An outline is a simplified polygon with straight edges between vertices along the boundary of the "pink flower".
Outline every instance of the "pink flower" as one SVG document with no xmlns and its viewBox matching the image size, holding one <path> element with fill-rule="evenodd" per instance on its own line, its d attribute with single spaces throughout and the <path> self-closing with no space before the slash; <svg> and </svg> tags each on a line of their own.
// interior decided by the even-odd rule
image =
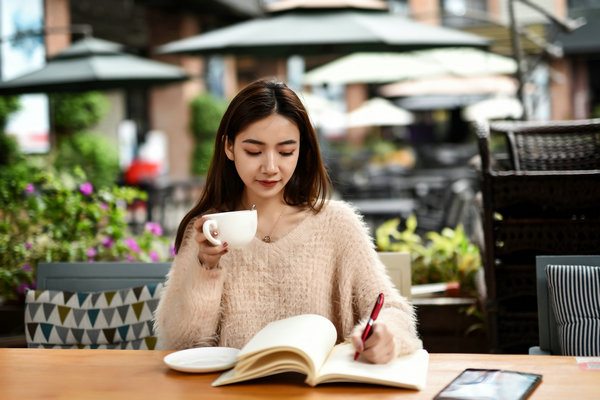
<svg viewBox="0 0 600 400">
<path fill-rule="evenodd" d="M 90 248 L 86 250 L 86 254 L 89 258 L 93 259 L 97 254 L 97 252 L 95 248 Z"/>
<path fill-rule="evenodd" d="M 136 260 L 132 255 L 128 254 L 126 256 L 127 261 L 132 262 L 130 261 L 134 261 Z"/>
<path fill-rule="evenodd" d="M 110 237 L 107 237 L 102 240 L 102 245 L 107 248 L 111 248 L 114 244 L 114 240 Z"/>
<path fill-rule="evenodd" d="M 153 250 L 149 252 L 149 255 L 152 260 L 152 261 L 156 262 L 160 261 L 159 260 L 158 254 L 154 251 Z"/>
<path fill-rule="evenodd" d="M 79 189 L 82 194 L 86 196 L 88 196 L 92 194 L 93 190 L 93 186 L 90 182 L 86 182 L 80 185 L 79 184 Z"/>
<path fill-rule="evenodd" d="M 35 188 L 33 184 L 30 183 L 26 185 L 25 192 L 28 194 L 30 194 L 34 192 Z"/>
<path fill-rule="evenodd" d="M 173 244 L 171 244 L 170 249 L 170 255 L 173 257 L 175 257 L 176 253 L 175 249 L 175 245 Z"/>
<path fill-rule="evenodd" d="M 26 250 L 30 250 L 32 246 L 32 244 L 28 242 L 26 242 L 25 245 Z"/>
<path fill-rule="evenodd" d="M 28 271 L 32 271 L 32 269 L 30 265 L 28 264 L 24 264 L 22 267 L 23 270 Z"/>
<path fill-rule="evenodd" d="M 17 288 L 17 292 L 20 294 L 24 294 L 26 291 L 26 290 L 31 288 L 31 287 L 30 283 L 26 282 L 21 282 Z"/>
<path fill-rule="evenodd" d="M 125 238 L 124 241 L 127 247 L 136 253 L 140 253 L 141 251 L 141 250 L 134 238 Z"/>
<path fill-rule="evenodd" d="M 104 211 L 108 211 L 109 209 L 108 203 L 107 205 L 105 202 L 101 202 L 100 205 L 100 206 Z"/>
<path fill-rule="evenodd" d="M 145 225 L 145 229 L 149 231 L 153 234 L 157 236 L 160 236 L 164 233 L 160 224 L 155 222 L 147 222 Z"/>
</svg>

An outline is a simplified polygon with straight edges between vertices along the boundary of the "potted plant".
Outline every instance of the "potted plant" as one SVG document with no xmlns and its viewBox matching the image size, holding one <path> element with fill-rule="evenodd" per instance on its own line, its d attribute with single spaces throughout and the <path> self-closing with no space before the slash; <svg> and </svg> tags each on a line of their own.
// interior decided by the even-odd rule
<svg viewBox="0 0 600 400">
<path fill-rule="evenodd" d="M 400 251 L 410 253 L 413 290 L 413 303 L 416 307 L 420 333 L 428 350 L 438 352 L 457 351 L 462 352 L 485 350 L 485 333 L 480 303 L 480 295 L 477 283 L 483 268 L 478 247 L 467 238 L 461 225 L 454 228 L 444 228 L 441 232 L 429 231 L 423 238 L 415 233 L 417 226 L 417 218 L 413 215 L 406 219 L 404 229 L 400 229 L 401 221 L 397 219 L 388 220 L 375 230 L 377 248 L 381 251 Z M 432 290 L 418 290 L 424 287 Z"/>
</svg>

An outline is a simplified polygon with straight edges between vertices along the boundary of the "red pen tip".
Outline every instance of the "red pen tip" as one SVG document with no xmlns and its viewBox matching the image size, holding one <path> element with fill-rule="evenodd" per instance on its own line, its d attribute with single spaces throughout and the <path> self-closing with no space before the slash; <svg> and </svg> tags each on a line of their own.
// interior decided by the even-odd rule
<svg viewBox="0 0 600 400">
<path fill-rule="evenodd" d="M 359 353 L 360 352 L 356 351 L 354 356 L 354 360 L 358 360 L 357 359 L 359 355 Z"/>
</svg>

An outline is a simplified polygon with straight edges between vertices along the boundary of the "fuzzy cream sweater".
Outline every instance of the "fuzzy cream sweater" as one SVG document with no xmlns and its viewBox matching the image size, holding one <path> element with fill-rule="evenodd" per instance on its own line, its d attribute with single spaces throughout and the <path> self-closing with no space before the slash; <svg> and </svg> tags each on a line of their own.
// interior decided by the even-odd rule
<svg viewBox="0 0 600 400">
<path fill-rule="evenodd" d="M 156 311 L 155 328 L 159 338 L 159 346 L 166 349 L 180 349 L 205 346 L 223 346 L 240 348 L 268 322 L 304 313 L 319 314 L 333 321 L 338 333 L 338 342 L 343 341 L 358 323 L 363 328 L 379 292 L 385 292 L 384 306 L 377 320 L 385 322 L 395 335 L 397 354 L 412 352 L 422 346 L 416 332 L 416 323 L 412 306 L 395 289 L 376 253 L 366 226 L 359 215 L 347 203 L 331 200 L 318 214 L 310 214 L 288 233 L 274 242 L 266 243 L 256 238 L 244 249 L 232 249 L 220 259 L 220 269 L 206 270 L 199 263 L 197 258 L 198 248 L 192 234 L 193 221 L 189 224 L 180 249 L 170 269 L 166 286 Z"/>
</svg>

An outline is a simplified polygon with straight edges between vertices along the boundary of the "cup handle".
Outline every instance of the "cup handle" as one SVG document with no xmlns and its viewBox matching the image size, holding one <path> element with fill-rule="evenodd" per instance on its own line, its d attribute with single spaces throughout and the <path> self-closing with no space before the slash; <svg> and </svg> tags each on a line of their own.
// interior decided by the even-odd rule
<svg viewBox="0 0 600 400">
<path fill-rule="evenodd" d="M 204 235 L 209 242 L 213 244 L 218 246 L 222 244 L 222 242 L 218 239 L 214 238 L 211 233 L 211 230 L 215 230 L 218 228 L 216 220 L 212 220 L 210 219 L 205 221 L 202 228 L 203 232 Z"/>
</svg>

